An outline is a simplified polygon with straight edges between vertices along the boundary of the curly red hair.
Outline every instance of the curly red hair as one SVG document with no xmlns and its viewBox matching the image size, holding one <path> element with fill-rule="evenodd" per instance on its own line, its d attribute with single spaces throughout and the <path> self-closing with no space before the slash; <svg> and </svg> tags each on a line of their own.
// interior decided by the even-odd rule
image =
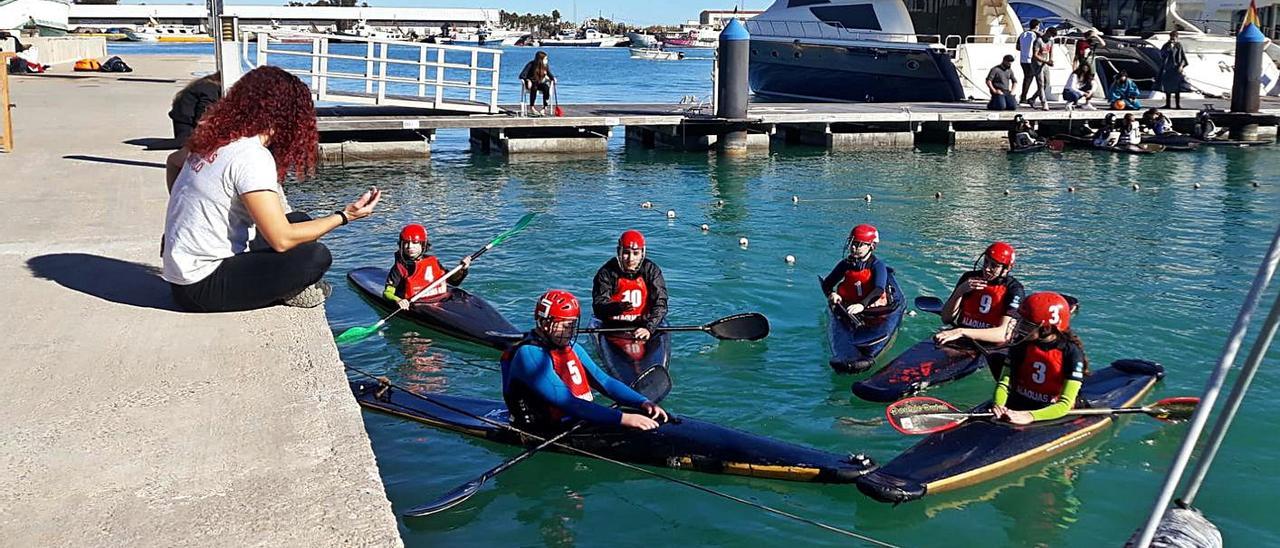
<svg viewBox="0 0 1280 548">
<path fill-rule="evenodd" d="M 265 134 L 270 135 L 267 147 L 275 158 L 278 180 L 282 183 L 290 172 L 300 181 L 314 173 L 317 160 L 318 137 L 316 112 L 309 88 L 296 76 L 280 68 L 272 66 L 261 66 L 246 73 L 234 84 L 225 97 L 214 104 L 200 120 L 187 146 L 193 153 L 206 156 L 237 139 Z"/>
</svg>

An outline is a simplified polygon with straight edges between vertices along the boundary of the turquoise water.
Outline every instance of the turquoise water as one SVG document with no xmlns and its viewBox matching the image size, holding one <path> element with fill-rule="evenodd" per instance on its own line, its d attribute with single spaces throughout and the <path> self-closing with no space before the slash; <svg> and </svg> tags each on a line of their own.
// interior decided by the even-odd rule
<svg viewBox="0 0 1280 548">
<path fill-rule="evenodd" d="M 330 212 L 373 183 L 388 191 L 377 215 L 327 236 L 336 260 L 328 277 L 338 289 L 326 306 L 334 333 L 379 316 L 345 284 L 344 273 L 359 266 L 389 265 L 399 227 L 411 221 L 427 224 L 436 253 L 449 263 L 533 211 L 540 216 L 526 231 L 478 260 L 465 286 L 492 302 L 519 326 L 527 326 L 535 295 L 554 285 L 586 297 L 594 270 L 611 256 L 616 235 L 626 228 L 641 229 L 669 282 L 673 323 L 698 323 L 733 312 L 757 310 L 771 318 L 773 334 L 758 343 L 720 343 L 695 333 L 676 336 L 672 370 L 676 386 L 664 405 L 673 412 L 838 452 L 863 452 L 884 463 L 915 442 L 886 427 L 853 426 L 840 419 L 880 417 L 883 407 L 852 399 L 848 388 L 856 377 L 833 375 L 828 368 L 822 298 L 814 280 L 836 261 L 850 225 L 870 221 L 882 230 L 880 256 L 893 266 L 906 293 L 943 295 L 991 239 L 1007 240 L 1019 248 L 1018 277 L 1032 290 L 1059 290 L 1081 298 L 1082 311 L 1073 321 L 1095 365 L 1130 356 L 1158 361 L 1170 372 L 1147 401 L 1175 395 L 1199 395 L 1280 214 L 1280 163 L 1273 149 L 1227 149 L 1138 157 L 1076 151 L 1057 156 L 948 151 L 839 153 L 795 146 L 740 161 L 699 154 L 626 149 L 616 137 L 608 155 L 572 158 L 492 158 L 467 154 L 464 133 L 442 132 L 431 161 L 326 168 L 316 181 L 287 188 L 295 208 Z M 1133 417 L 1077 450 L 994 481 L 895 507 L 874 503 L 849 486 L 803 484 L 670 471 L 672 475 L 902 545 L 1065 546 L 1119 545 L 1142 521 L 1186 428 Z M 845 544 L 846 539 L 602 462 L 545 453 L 502 475 L 464 505 L 438 516 L 401 523 L 406 543 L 417 546 L 471 545 Z M 1280 485 L 1272 419 L 1280 410 L 1280 374 L 1272 351 L 1198 501 L 1232 545 L 1275 545 L 1278 541 L 1270 505 Z M 376 413 L 364 414 L 390 501 L 398 511 L 434 498 L 518 451 Z M 494 353 L 433 335 L 405 322 L 392 322 L 384 334 L 341 349 L 345 361 L 417 389 L 500 398 Z M 707 62 L 664 64 L 631 62 L 622 51 L 553 51 L 564 86 L 585 100 L 631 100 L 637 89 L 665 101 L 706 88 Z M 991 382 L 977 375 L 931 393 L 960 405 L 989 398 Z M 936 317 L 907 317 L 890 358 L 938 328 Z"/>
</svg>

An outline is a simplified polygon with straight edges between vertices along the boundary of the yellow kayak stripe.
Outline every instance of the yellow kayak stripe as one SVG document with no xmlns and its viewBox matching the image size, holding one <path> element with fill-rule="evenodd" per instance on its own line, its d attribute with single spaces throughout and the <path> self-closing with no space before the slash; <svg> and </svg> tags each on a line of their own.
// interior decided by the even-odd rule
<svg viewBox="0 0 1280 548">
<path fill-rule="evenodd" d="M 821 469 L 811 467 L 780 465 L 768 465 L 732 462 L 722 462 L 722 473 L 736 475 L 763 478 L 796 481 L 814 481 L 821 473 Z M 683 456 L 668 460 L 669 467 L 679 469 L 693 469 L 693 461 L 691 457 Z"/>
<path fill-rule="evenodd" d="M 1108 425 L 1115 419 L 1107 415 L 1104 419 L 1045 445 L 1038 446 L 1020 454 L 953 476 L 925 484 L 927 493 L 936 493 L 970 486 L 1030 465 L 1055 455 L 1082 443 L 1090 436 L 1100 429 Z M 1145 387 L 1128 400 L 1122 403 L 1119 407 L 1129 407 L 1134 405 L 1148 393 L 1158 379 L 1153 376 Z"/>
</svg>

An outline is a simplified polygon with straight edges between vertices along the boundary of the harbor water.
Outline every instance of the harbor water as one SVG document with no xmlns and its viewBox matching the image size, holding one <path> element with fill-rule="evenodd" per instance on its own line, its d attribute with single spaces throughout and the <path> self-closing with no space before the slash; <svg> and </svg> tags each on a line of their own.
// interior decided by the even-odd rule
<svg viewBox="0 0 1280 548">
<path fill-rule="evenodd" d="M 1019 155 L 946 151 L 834 153 L 817 148 L 788 147 L 742 159 L 628 148 L 615 136 L 607 155 L 490 157 L 467 153 L 465 132 L 443 131 L 429 161 L 327 166 L 315 180 L 286 188 L 295 209 L 330 212 L 373 184 L 386 191 L 377 214 L 325 237 L 335 259 L 328 278 L 337 288 L 326 306 L 333 332 L 374 322 L 381 315 L 344 282 L 346 272 L 362 266 L 390 266 L 399 227 L 412 221 L 427 225 L 435 253 L 448 265 L 531 212 L 539 213 L 531 227 L 478 260 L 463 286 L 490 301 L 518 326 L 528 328 L 536 295 L 555 286 L 588 298 L 592 274 L 613 254 L 615 238 L 626 228 L 641 229 L 670 286 L 671 324 L 695 324 L 736 312 L 759 311 L 770 317 L 773 334 L 761 342 L 719 342 L 700 334 L 676 334 L 671 368 L 676 386 L 664 404 L 668 411 L 831 451 L 864 454 L 884 463 L 915 442 L 885 426 L 864 426 L 848 420 L 881 417 L 884 407 L 854 399 L 848 389 L 857 377 L 834 375 L 827 366 L 826 313 L 816 280 L 839 259 L 849 227 L 867 221 L 881 230 L 879 256 L 893 267 L 907 296 L 945 295 L 991 240 L 1006 240 L 1019 249 L 1015 274 L 1030 291 L 1053 290 L 1078 296 L 1082 307 L 1073 322 L 1096 369 L 1123 357 L 1162 362 L 1169 374 L 1146 400 L 1200 393 L 1280 216 L 1280 160 L 1272 147 L 1123 156 L 1087 151 Z M 864 498 L 853 486 L 803 484 L 668 470 L 671 475 L 901 545 L 1010 546 L 1120 545 L 1144 519 L 1185 428 L 1138 416 L 1056 458 L 983 484 L 893 507 Z M 408 546 L 647 545 L 657 542 L 697 545 L 837 545 L 849 540 L 600 461 L 545 453 L 496 478 L 463 505 L 433 517 L 400 522 Z M 1275 545 L 1279 539 L 1269 504 L 1280 487 L 1273 417 L 1280 413 L 1280 374 L 1274 350 L 1264 364 L 1197 502 L 1233 545 Z M 366 412 L 366 424 L 392 506 L 399 511 L 435 498 L 519 451 L 389 416 Z M 344 361 L 418 390 L 501 399 L 496 353 L 426 331 L 406 321 L 392 321 L 382 334 L 340 349 Z M 709 95 L 710 58 L 666 63 L 629 59 L 625 49 L 550 51 L 564 102 L 674 102 L 684 95 Z M 930 393 L 963 407 L 991 397 L 990 377 L 976 375 Z M 939 328 L 936 316 L 907 317 L 889 358 Z M 504 99 L 519 96 L 515 74 L 533 49 L 509 48 L 504 61 Z M 112 45 L 113 54 L 179 53 L 170 46 Z"/>
</svg>

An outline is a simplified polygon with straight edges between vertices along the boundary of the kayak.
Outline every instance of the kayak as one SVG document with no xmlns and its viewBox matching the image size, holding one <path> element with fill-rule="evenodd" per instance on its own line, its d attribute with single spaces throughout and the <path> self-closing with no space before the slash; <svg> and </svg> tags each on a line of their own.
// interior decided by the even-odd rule
<svg viewBox="0 0 1280 548">
<path fill-rule="evenodd" d="M 598 354 L 602 361 L 601 365 L 609 375 L 631 386 L 639 375 L 656 366 L 667 366 L 671 355 L 671 336 L 669 332 L 661 331 L 653 334 L 648 341 L 641 341 L 616 333 L 597 333 L 592 335 Z M 597 328 L 602 326 L 601 321 L 593 317 L 589 327 Z"/>
<path fill-rule="evenodd" d="M 982 419 L 972 419 L 953 429 L 932 434 L 872 473 L 859 478 L 856 483 L 861 492 L 881 502 L 897 503 L 919 499 L 926 495 L 970 486 L 1014 471 L 1063 452 L 1082 443 L 1113 422 L 1112 415 L 1067 416 L 1058 420 L 1022 426 Z M 1140 360 L 1120 360 L 1086 377 L 1079 396 L 1091 408 L 1116 408 L 1136 405 L 1164 374 L 1164 368 L 1156 363 Z M 974 409 L 985 410 L 989 404 Z"/>
<path fill-rule="evenodd" d="M 483 299 L 457 287 L 449 286 L 447 295 L 443 299 L 429 302 L 418 301 L 408 310 L 400 314 L 428 328 L 452 337 L 501 350 L 506 349 L 521 338 L 521 331 L 514 326 L 498 311 Z M 396 310 L 396 304 L 382 297 L 388 270 L 374 267 L 365 267 L 348 272 L 348 279 L 370 303 L 388 312 Z"/>
<path fill-rule="evenodd" d="M 1164 145 L 1143 143 L 1135 145 L 1099 146 L 1094 145 L 1092 139 L 1085 137 L 1081 137 L 1064 134 L 1057 134 L 1053 138 L 1074 146 L 1095 150 L 1123 154 L 1134 154 L 1143 155 L 1152 154 L 1163 151 L 1166 147 Z"/>
<path fill-rule="evenodd" d="M 1200 144 L 1204 146 L 1238 146 L 1242 147 L 1268 145 L 1273 143 L 1275 141 L 1267 140 L 1242 140 L 1220 139 L 1200 140 Z"/>
<path fill-rule="evenodd" d="M 875 402 L 891 402 L 923 391 L 928 388 L 961 379 L 988 366 L 987 358 L 967 338 L 940 346 L 930 338 L 919 342 L 897 357 L 870 377 L 853 384 L 851 388 L 853 394 L 864 400 Z"/>
<path fill-rule="evenodd" d="M 828 306 L 830 316 L 828 328 L 829 339 L 832 355 L 828 365 L 838 373 L 860 373 L 874 366 L 876 358 L 892 346 L 906 309 L 906 300 L 897 283 L 893 270 L 889 268 L 888 291 L 892 300 L 888 305 L 865 309 L 858 317 L 862 325 L 855 325 L 843 310 L 834 306 Z"/>
<path fill-rule="evenodd" d="M 646 432 L 619 426 L 587 426 L 562 439 L 563 444 L 608 458 L 634 464 L 772 479 L 826 483 L 850 483 L 874 469 L 875 463 L 862 455 L 842 455 L 785 442 L 685 417 L 678 417 L 654 430 Z M 357 402 L 364 407 L 424 423 L 436 427 L 510 445 L 535 445 L 537 440 L 525 440 L 512 430 L 482 421 L 468 415 L 483 417 L 503 425 L 509 424 L 509 414 L 503 402 L 482 399 L 434 394 L 428 396 L 434 403 L 410 393 L 388 387 L 381 393 L 382 387 L 376 381 L 351 381 L 350 385 Z M 572 454 L 570 450 L 552 445 L 549 449 Z"/>
<path fill-rule="evenodd" d="M 1166 134 L 1162 135 L 1143 136 L 1143 143 L 1148 143 L 1163 145 L 1167 151 L 1192 151 L 1197 149 L 1202 142 L 1187 135 L 1175 134 Z"/>
<path fill-rule="evenodd" d="M 1045 142 L 1037 142 L 1030 145 L 1019 147 L 1011 147 L 1008 152 L 1012 154 L 1035 152 L 1043 149 L 1047 146 Z"/>
</svg>

